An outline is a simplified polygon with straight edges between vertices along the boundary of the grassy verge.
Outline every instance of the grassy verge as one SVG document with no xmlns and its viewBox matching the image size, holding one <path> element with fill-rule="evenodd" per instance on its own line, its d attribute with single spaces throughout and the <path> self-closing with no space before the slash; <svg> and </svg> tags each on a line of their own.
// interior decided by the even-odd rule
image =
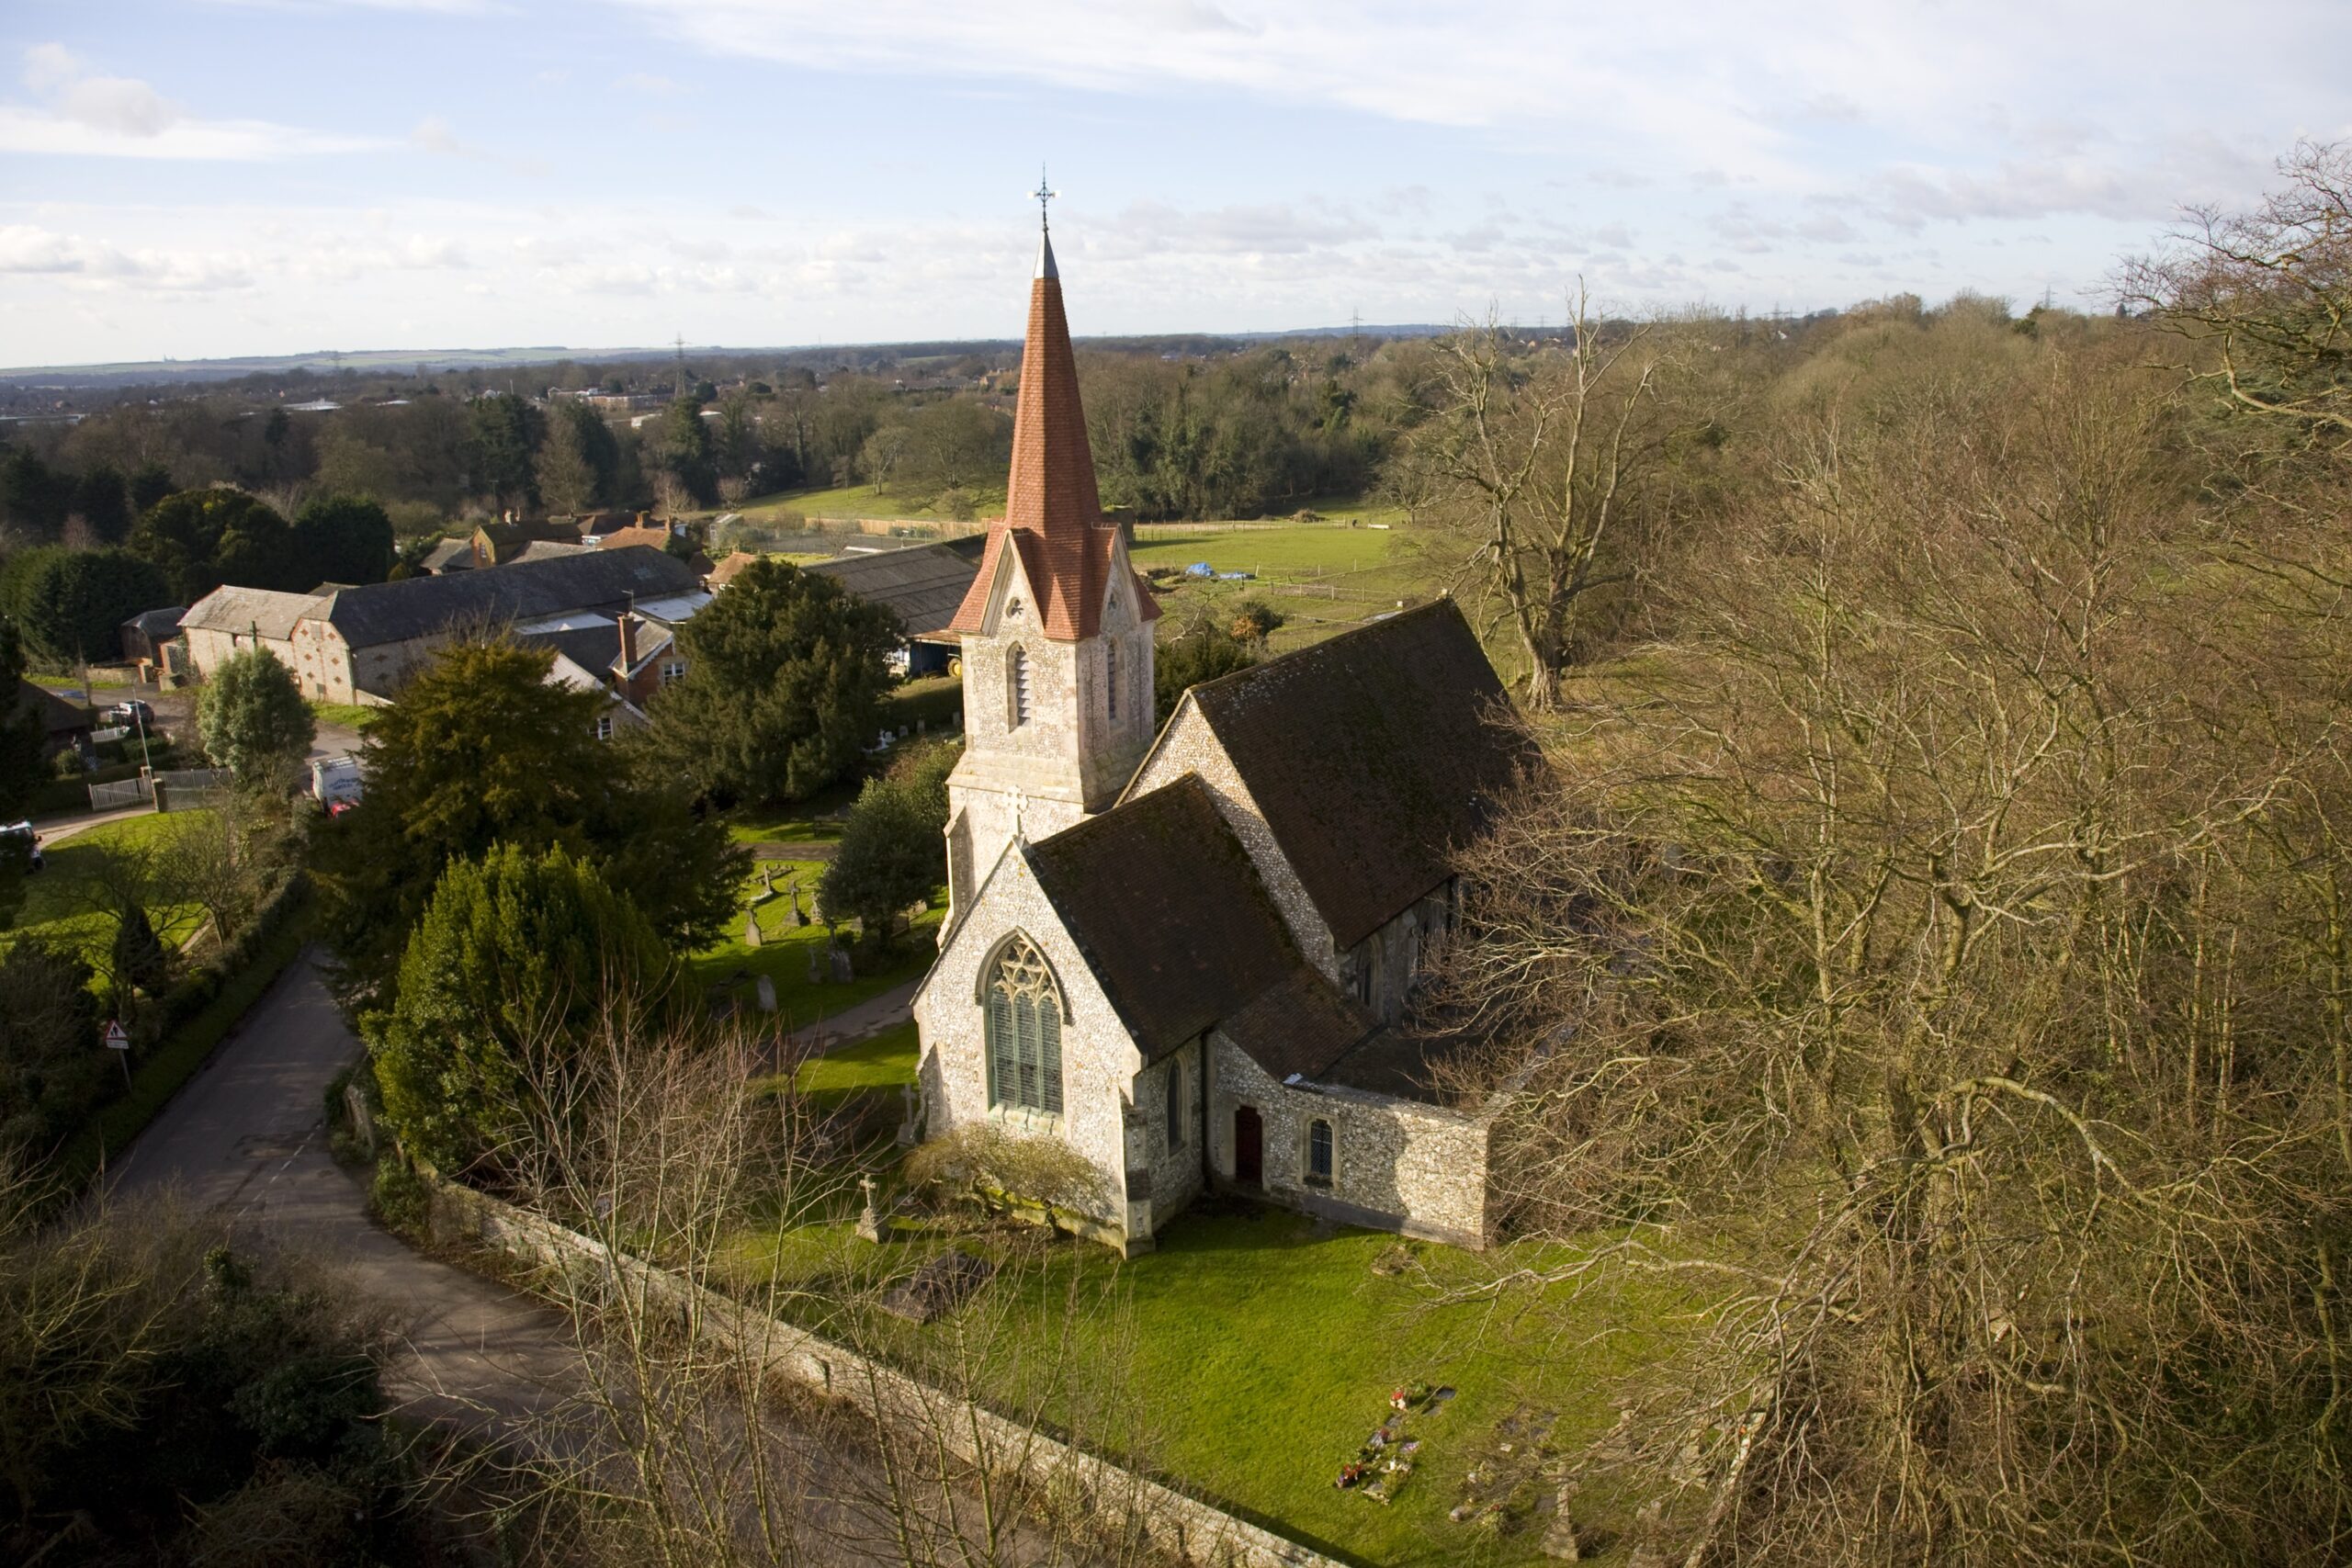
<svg viewBox="0 0 2352 1568">
<path fill-rule="evenodd" d="M 256 946 L 248 963 L 225 978 L 210 1002 L 165 1036 L 133 1071 L 130 1089 L 98 1110 L 60 1154 L 55 1168 L 69 1190 L 77 1190 L 95 1174 L 103 1160 L 119 1156 L 199 1067 L 233 1026 L 255 1004 L 300 953 L 311 934 L 314 907 L 307 900 Z"/>
<path fill-rule="evenodd" d="M 364 732 L 384 710 L 378 706 L 316 701 L 308 704 L 318 723 Z"/>
<path fill-rule="evenodd" d="M 1601 1436 L 1615 1416 L 1609 1397 L 1622 1377 L 1666 1349 L 1679 1302 L 1590 1292 L 1561 1314 L 1525 1319 L 1445 1295 L 1512 1266 L 1565 1260 L 1526 1247 L 1482 1257 L 1381 1234 L 1328 1226 L 1286 1211 L 1212 1199 L 1170 1224 L 1154 1252 L 1129 1261 L 1091 1242 L 904 1233 L 881 1248 L 854 1237 L 854 1196 L 844 1192 L 840 1214 L 742 1238 L 741 1268 L 829 1318 L 810 1324 L 916 1367 L 949 1354 L 960 1318 L 1018 1340 L 990 1347 L 991 1377 L 1054 1363 L 1057 1338 L 1069 1331 L 1085 1370 L 1073 1385 L 1092 1391 L 1131 1389 L 1141 1408 L 1139 1451 L 1124 1455 L 1305 1544 L 1363 1562 L 1425 1564 L 1539 1562 L 1545 1463 Z M 924 1327 L 853 1303 L 949 1245 L 1019 1261 L 990 1290 L 1021 1292 L 1018 1304 L 982 1298 Z M 1404 1434 L 1420 1440 L 1414 1472 L 1388 1505 L 1331 1483 L 1386 1414 L 1390 1391 L 1419 1382 L 1454 1391 L 1441 1405 L 1407 1418 Z M 1510 1503 L 1489 1524 L 1450 1516 L 1472 1499 Z"/>
</svg>

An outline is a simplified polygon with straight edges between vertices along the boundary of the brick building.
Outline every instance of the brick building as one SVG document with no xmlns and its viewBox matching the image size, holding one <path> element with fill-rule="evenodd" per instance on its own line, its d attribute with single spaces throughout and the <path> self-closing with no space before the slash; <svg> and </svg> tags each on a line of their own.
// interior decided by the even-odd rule
<svg viewBox="0 0 2352 1568">
<path fill-rule="evenodd" d="M 1451 930 L 1459 899 L 1448 857 L 1532 757 L 1500 717 L 1505 694 L 1457 607 L 1443 599 L 1193 690 L 1154 733 L 1151 598 L 1130 566 L 1122 532 L 1101 518 L 1054 256 L 1044 240 L 1033 289 L 1005 517 L 990 525 L 977 578 L 948 627 L 963 640 L 967 748 L 950 781 L 950 909 L 937 962 L 916 996 L 925 1134 L 935 1138 L 982 1126 L 1062 1142 L 1092 1168 L 1093 1190 L 1062 1203 L 1075 1226 L 1134 1254 L 1205 1187 L 1238 1191 L 1364 1225 L 1480 1247 L 1492 1234 L 1487 1158 L 1495 1102 L 1456 1103 L 1435 1083 L 1433 1045 L 1407 1028 L 1408 999 L 1425 958 Z"/>
</svg>

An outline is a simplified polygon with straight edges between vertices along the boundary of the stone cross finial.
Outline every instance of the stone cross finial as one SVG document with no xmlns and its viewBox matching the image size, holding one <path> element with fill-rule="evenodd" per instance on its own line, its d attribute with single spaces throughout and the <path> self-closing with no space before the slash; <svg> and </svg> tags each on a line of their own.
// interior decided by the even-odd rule
<svg viewBox="0 0 2352 1568">
<path fill-rule="evenodd" d="M 1049 221 L 1047 216 L 1047 204 L 1059 194 L 1049 187 L 1046 180 L 1045 164 L 1041 162 L 1040 186 L 1031 195 L 1039 201 L 1041 209 L 1041 230 L 1049 229 Z"/>
</svg>

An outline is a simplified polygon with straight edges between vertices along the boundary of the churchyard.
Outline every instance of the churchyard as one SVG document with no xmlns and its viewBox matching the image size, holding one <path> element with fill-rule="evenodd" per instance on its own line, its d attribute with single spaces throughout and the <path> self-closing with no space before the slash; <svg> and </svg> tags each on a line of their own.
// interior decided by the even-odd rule
<svg viewBox="0 0 2352 1568">
<path fill-rule="evenodd" d="M 1643 1302 L 1593 1292 L 1573 1314 L 1536 1321 L 1470 1293 L 1503 1269 L 1566 1261 L 1565 1252 L 1517 1247 L 1485 1256 L 1325 1223 L 1238 1198 L 1206 1198 L 1165 1231 L 1157 1250 L 1136 1258 L 1016 1220 L 982 1221 L 974 1211 L 900 1207 L 878 1245 L 857 1235 L 862 1201 L 843 1171 L 813 1183 L 823 1194 L 740 1235 L 729 1265 L 736 1285 L 789 1307 L 804 1325 L 956 1384 L 970 1380 L 1001 1410 L 1026 1411 L 1040 1390 L 1045 1423 L 1298 1541 L 1343 1559 L 1379 1563 L 1540 1562 L 1564 1464 L 1616 1420 L 1606 1391 L 1670 1345 L 1681 1303 L 1665 1290 Z M 914 1072 L 916 1045 L 910 1027 L 799 1068 L 799 1087 L 821 1108 L 847 1112 L 859 1093 L 893 1100 Z M 881 1303 L 927 1263 L 959 1251 L 994 1269 L 975 1292 L 927 1324 L 893 1316 Z M 884 1145 L 865 1152 L 888 1212 L 900 1185 L 902 1152 Z M 1607 1541 L 1609 1501 L 1588 1491 L 1577 1514 L 1586 1550 Z"/>
<path fill-rule="evenodd" d="M 934 952 L 935 929 L 946 908 L 944 888 L 879 960 L 871 944 L 850 953 L 851 934 L 844 930 L 838 942 L 815 914 L 815 889 L 828 862 L 823 857 L 755 861 L 741 885 L 735 917 L 725 938 L 692 956 L 687 966 L 695 983 L 754 1016 L 763 1010 L 759 981 L 765 979 L 775 1002 L 774 1020 L 781 1030 L 797 1030 L 922 976 Z M 820 851 L 831 848 L 829 839 L 813 836 L 819 829 L 792 823 L 765 831 L 809 831 L 811 838 L 766 841 L 808 843 Z M 836 948 L 849 967 L 845 978 L 837 967 Z"/>
</svg>

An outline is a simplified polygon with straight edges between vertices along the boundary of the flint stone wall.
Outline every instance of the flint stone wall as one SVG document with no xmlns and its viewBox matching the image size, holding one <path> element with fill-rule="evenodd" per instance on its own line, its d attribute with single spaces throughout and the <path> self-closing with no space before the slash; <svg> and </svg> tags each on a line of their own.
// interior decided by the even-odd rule
<svg viewBox="0 0 2352 1568">
<path fill-rule="evenodd" d="M 1117 1529 L 1132 1527 L 1178 1561 L 1210 1568 L 1341 1568 L 1337 1562 L 1165 1485 L 928 1385 L 854 1350 L 790 1325 L 546 1219 L 427 1173 L 435 1239 L 469 1238 L 526 1263 L 612 1283 L 676 1314 L 681 1325 L 707 1343 L 720 1345 L 763 1371 L 855 1407 L 880 1425 L 911 1430 L 979 1469 L 1016 1470 L 1040 1486 L 1080 1496 L 1090 1512 Z"/>
<path fill-rule="evenodd" d="M 1222 1033 L 1211 1032 L 1210 1134 L 1211 1165 L 1221 1184 L 1235 1181 L 1234 1112 L 1242 1104 L 1257 1109 L 1262 1122 L 1262 1197 L 1344 1223 L 1483 1250 L 1491 1235 L 1487 1170 L 1492 1116 L 1333 1086 L 1278 1083 Z M 1307 1182 L 1309 1122 L 1329 1121 L 1333 1131 L 1333 1175 L 1328 1188 Z"/>
</svg>

